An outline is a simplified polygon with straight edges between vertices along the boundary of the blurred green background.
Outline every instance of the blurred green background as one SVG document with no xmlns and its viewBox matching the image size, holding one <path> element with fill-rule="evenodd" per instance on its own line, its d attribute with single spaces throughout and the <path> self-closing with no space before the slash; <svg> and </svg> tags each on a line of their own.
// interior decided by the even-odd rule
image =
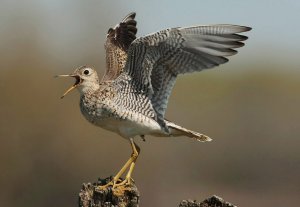
<svg viewBox="0 0 300 207">
<path fill-rule="evenodd" d="M 72 207 L 77 206 L 77 197 L 82 183 L 115 174 L 131 154 L 129 143 L 117 135 L 90 125 L 79 112 L 79 95 L 75 91 L 60 101 L 60 95 L 75 81 L 63 79 L 54 79 L 53 75 L 68 73 L 78 66 L 87 64 L 95 67 L 102 76 L 105 70 L 104 44 L 106 31 L 117 23 L 129 12 L 136 11 L 140 36 L 169 27 L 200 24 L 223 23 L 239 24 L 253 27 L 245 46 L 239 50 L 239 54 L 231 58 L 229 63 L 215 69 L 180 77 L 170 100 L 167 117 L 177 123 L 208 135 L 214 139 L 212 143 L 199 143 L 187 138 L 162 138 L 146 137 L 146 142 L 137 141 L 142 150 L 134 175 L 141 194 L 141 206 L 177 206 L 180 200 L 189 198 L 200 200 L 215 194 L 239 206 L 298 206 L 300 201 L 300 122 L 300 76 L 299 68 L 300 34 L 299 20 L 300 3 L 296 1 L 185 1 L 163 0 L 144 1 L 138 0 L 84 1 L 80 0 L 30 1 L 0 0 L 0 85 L 1 89 L 0 108 L 0 165 L 0 196 L 1 206 L 13 207 L 17 206 Z"/>
</svg>

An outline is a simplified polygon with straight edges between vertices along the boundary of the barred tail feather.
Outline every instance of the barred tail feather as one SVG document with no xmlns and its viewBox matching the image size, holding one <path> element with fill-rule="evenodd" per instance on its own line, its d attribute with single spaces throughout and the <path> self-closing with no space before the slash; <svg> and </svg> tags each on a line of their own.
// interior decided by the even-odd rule
<svg viewBox="0 0 300 207">
<path fill-rule="evenodd" d="M 172 136 L 185 136 L 196 139 L 197 141 L 204 142 L 208 142 L 213 140 L 209 137 L 203 134 L 187 129 L 169 121 L 165 120 L 166 124 L 170 130 L 171 137 Z"/>
</svg>

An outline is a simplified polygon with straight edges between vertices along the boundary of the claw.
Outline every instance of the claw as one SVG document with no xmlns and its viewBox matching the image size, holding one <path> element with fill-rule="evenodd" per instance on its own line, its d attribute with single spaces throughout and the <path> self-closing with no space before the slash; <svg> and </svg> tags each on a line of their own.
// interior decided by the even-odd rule
<svg viewBox="0 0 300 207">
<path fill-rule="evenodd" d="M 110 182 L 102 186 L 97 186 L 95 189 L 95 191 L 102 191 L 106 189 L 110 186 L 113 186 L 114 184 L 113 180 L 112 182 L 111 180 Z"/>
<path fill-rule="evenodd" d="M 122 182 L 118 183 L 115 184 L 113 188 L 115 187 L 124 186 L 129 186 L 133 184 L 131 183 L 135 181 L 130 177 L 126 177 Z"/>
<path fill-rule="evenodd" d="M 120 196 L 124 195 L 125 191 L 130 190 L 130 187 L 134 181 L 131 177 L 127 177 L 123 180 L 119 179 L 117 181 L 113 180 L 102 186 L 97 186 L 95 189 L 95 191 L 102 191 L 108 189 L 106 188 L 111 188 L 111 191 L 112 189 L 114 195 L 119 196 Z"/>
</svg>

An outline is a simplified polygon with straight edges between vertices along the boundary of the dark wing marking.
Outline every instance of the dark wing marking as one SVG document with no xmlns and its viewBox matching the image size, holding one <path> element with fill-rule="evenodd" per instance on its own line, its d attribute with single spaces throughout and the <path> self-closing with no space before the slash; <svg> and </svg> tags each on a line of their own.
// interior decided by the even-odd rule
<svg viewBox="0 0 300 207">
<path fill-rule="evenodd" d="M 210 25 L 208 26 L 199 26 L 167 29 L 135 40 L 131 45 L 128 52 L 128 60 L 123 73 L 130 81 L 128 82 L 136 93 L 142 94 L 148 97 L 157 116 L 157 120 L 160 124 L 164 124 L 164 116 L 170 94 L 175 83 L 177 75 L 185 73 L 193 72 L 215 67 L 228 61 L 225 57 L 238 53 L 234 48 L 242 47 L 245 44 L 241 42 L 247 39 L 247 37 L 236 33 L 247 32 L 252 28 L 234 25 Z"/>
<path fill-rule="evenodd" d="M 106 53 L 106 66 L 107 68 L 104 76 L 101 81 L 105 81 L 114 80 L 121 73 L 126 63 L 127 57 L 127 52 L 130 45 L 136 38 L 137 29 L 136 26 L 137 22 L 134 20 L 136 13 L 131 13 L 125 17 L 120 23 L 113 28 L 108 29 L 107 38 L 105 45 Z"/>
</svg>

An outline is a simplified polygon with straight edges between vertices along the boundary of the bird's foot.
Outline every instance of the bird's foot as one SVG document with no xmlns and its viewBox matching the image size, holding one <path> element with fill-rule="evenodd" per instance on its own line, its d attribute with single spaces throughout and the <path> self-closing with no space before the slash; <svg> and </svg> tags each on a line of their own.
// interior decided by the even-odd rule
<svg viewBox="0 0 300 207">
<path fill-rule="evenodd" d="M 130 190 L 130 186 L 132 185 L 133 179 L 131 177 L 127 177 L 123 180 L 119 179 L 118 180 L 114 180 L 114 179 L 106 184 L 101 186 L 97 186 L 95 190 L 96 191 L 100 192 L 106 190 L 110 188 L 112 191 L 114 195 L 120 196 L 124 195 L 125 191 Z"/>
<path fill-rule="evenodd" d="M 134 182 L 134 180 L 130 177 L 126 177 L 124 180 L 119 183 L 115 183 L 113 187 L 112 188 L 114 194 L 119 196 L 124 195 L 125 191 L 129 191 L 130 190 L 132 186 L 132 182 Z"/>
<path fill-rule="evenodd" d="M 112 187 L 114 188 L 115 187 L 116 188 L 122 186 L 131 186 L 134 181 L 131 177 L 126 177 L 124 180 L 119 183 L 117 183 Z"/>
</svg>

